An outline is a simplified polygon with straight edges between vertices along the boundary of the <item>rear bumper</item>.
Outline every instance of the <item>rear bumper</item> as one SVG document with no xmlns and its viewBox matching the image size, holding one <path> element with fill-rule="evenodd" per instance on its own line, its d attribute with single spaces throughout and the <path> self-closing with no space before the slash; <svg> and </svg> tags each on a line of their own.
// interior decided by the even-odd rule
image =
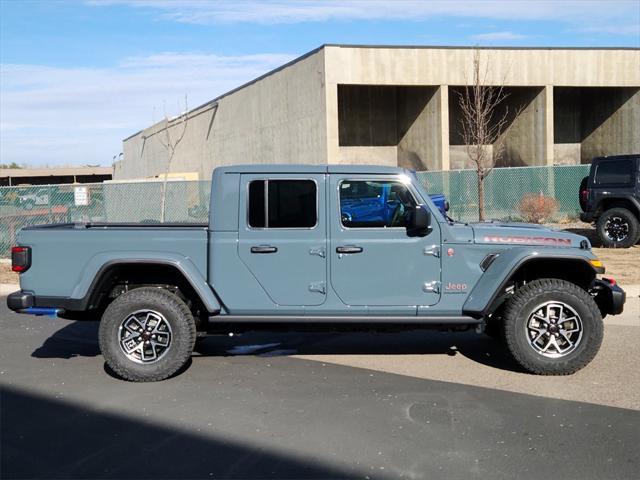
<svg viewBox="0 0 640 480">
<path fill-rule="evenodd" d="M 23 310 L 35 306 L 35 300 L 34 295 L 28 292 L 18 291 L 12 293 L 7 296 L 7 305 L 10 310 L 17 311 Z"/>
<path fill-rule="evenodd" d="M 604 279 L 595 279 L 590 290 L 595 297 L 595 300 L 600 310 L 603 315 L 617 315 L 622 313 L 624 309 L 624 304 L 626 300 L 626 293 L 616 283 L 604 277 Z"/>
<path fill-rule="evenodd" d="M 37 315 L 46 315 L 55 316 L 64 312 L 64 308 L 55 301 L 44 301 L 45 305 L 40 304 L 32 293 L 23 291 L 18 291 L 12 293 L 7 296 L 7 305 L 9 309 L 18 313 L 21 313 Z"/>
</svg>

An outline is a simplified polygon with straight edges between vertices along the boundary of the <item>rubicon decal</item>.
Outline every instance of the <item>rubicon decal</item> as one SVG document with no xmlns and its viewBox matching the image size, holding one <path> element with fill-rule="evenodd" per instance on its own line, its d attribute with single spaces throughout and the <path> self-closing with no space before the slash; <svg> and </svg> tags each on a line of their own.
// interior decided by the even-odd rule
<svg viewBox="0 0 640 480">
<path fill-rule="evenodd" d="M 570 247 L 571 245 L 571 239 L 548 237 L 515 236 L 484 236 L 484 242 L 490 243 L 511 244 L 541 245 L 565 246 Z"/>
</svg>

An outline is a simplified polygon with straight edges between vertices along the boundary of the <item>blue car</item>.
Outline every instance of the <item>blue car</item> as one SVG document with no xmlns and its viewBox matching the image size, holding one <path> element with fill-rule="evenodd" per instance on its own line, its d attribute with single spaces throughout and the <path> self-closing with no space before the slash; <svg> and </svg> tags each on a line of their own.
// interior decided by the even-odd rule
<svg viewBox="0 0 640 480">
<path fill-rule="evenodd" d="M 341 214 L 344 223 L 356 228 L 360 222 L 366 222 L 370 227 L 373 221 L 381 227 L 392 227 L 403 226 L 406 206 L 412 200 L 401 198 L 407 191 L 396 189 L 388 184 L 372 182 L 361 182 L 352 184 L 341 184 Z M 430 198 L 443 215 L 447 216 L 448 204 L 444 194 L 430 194 Z M 361 191 L 366 188 L 365 192 Z"/>
<path fill-rule="evenodd" d="M 445 217 L 448 215 L 447 213 L 449 209 L 449 203 L 446 199 L 445 194 L 430 194 L 429 196 L 433 202 L 440 211 Z"/>
</svg>

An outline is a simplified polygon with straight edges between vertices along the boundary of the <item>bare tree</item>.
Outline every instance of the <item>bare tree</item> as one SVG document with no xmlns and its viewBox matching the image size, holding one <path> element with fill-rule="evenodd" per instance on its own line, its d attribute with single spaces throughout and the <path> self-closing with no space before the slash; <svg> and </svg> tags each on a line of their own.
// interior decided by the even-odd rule
<svg viewBox="0 0 640 480">
<path fill-rule="evenodd" d="M 188 106 L 187 97 L 185 94 L 185 108 L 183 113 L 176 118 L 171 119 L 165 114 L 162 127 L 164 135 L 159 135 L 159 141 L 167 152 L 167 160 L 165 166 L 165 171 L 163 179 L 161 195 L 161 223 L 165 223 L 166 211 L 166 204 L 167 182 L 168 176 L 175 153 L 178 146 L 183 139 L 186 131 L 188 120 Z M 172 138 L 171 131 L 172 127 L 176 131 L 177 135 Z"/>
<path fill-rule="evenodd" d="M 489 61 L 482 62 L 480 49 L 476 48 L 474 54 L 471 80 L 459 94 L 459 104 L 461 111 L 461 116 L 460 120 L 463 140 L 466 147 L 467 154 L 477 172 L 478 216 L 480 221 L 485 220 L 484 209 L 484 181 L 504 154 L 505 150 L 504 140 L 502 135 L 508 124 L 509 108 L 498 109 L 509 95 L 504 89 L 503 85 L 487 85 L 487 79 L 491 66 Z M 488 146 L 493 146 L 492 153 Z M 515 112 L 516 117 L 520 111 Z"/>
</svg>

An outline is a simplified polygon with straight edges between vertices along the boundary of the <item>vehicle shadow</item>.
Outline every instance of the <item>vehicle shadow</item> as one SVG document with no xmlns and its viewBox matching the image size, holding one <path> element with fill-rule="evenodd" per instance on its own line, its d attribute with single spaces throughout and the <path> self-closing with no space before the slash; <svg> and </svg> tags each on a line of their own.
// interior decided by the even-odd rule
<svg viewBox="0 0 640 480">
<path fill-rule="evenodd" d="M 203 356 L 236 356 L 251 355 L 263 357 L 302 355 L 427 355 L 454 356 L 461 355 L 475 362 L 497 369 L 523 373 L 522 368 L 513 360 L 502 343 L 485 335 L 480 335 L 474 332 L 442 332 L 431 330 L 411 330 L 391 333 L 369 332 L 351 332 L 321 333 L 299 332 L 253 332 L 231 337 L 213 336 L 199 340 L 195 349 L 196 353 Z"/>
<path fill-rule="evenodd" d="M 2 478 L 137 478 L 144 479 L 203 478 L 256 479 L 279 478 L 296 479 L 363 478 L 362 474 L 330 466 L 317 459 L 303 458 L 291 452 L 278 452 L 256 442 L 241 443 L 212 432 L 206 435 L 138 419 L 131 415 L 115 415 L 58 399 L 51 398 L 12 388 L 2 387 L 0 393 L 2 400 L 2 419 L 0 459 Z"/>
<path fill-rule="evenodd" d="M 100 355 L 98 343 L 98 335 L 99 321 L 76 321 L 69 323 L 45 340 L 42 345 L 32 352 L 31 356 L 35 358 L 54 358 L 69 359 L 75 357 L 92 357 Z"/>
<path fill-rule="evenodd" d="M 597 234 L 595 228 L 568 228 L 562 230 L 564 231 L 586 237 L 594 248 L 600 248 L 603 246 L 601 241 Z"/>
<path fill-rule="evenodd" d="M 471 331 L 453 333 L 430 330 L 410 330 L 406 331 L 384 333 L 374 332 L 337 332 L 333 333 L 301 332 L 250 332 L 233 336 L 219 335 L 199 338 L 194 349 L 194 356 L 220 357 L 247 356 L 267 357 L 301 355 L 407 355 L 411 354 L 456 356 L 461 355 L 475 362 L 498 369 L 519 372 L 523 371 L 510 356 L 502 343 Z M 70 359 L 76 357 L 92 357 L 100 355 L 97 339 L 99 322 L 71 322 L 56 332 L 30 355 L 36 358 L 49 358 Z M 114 375 L 106 366 L 107 373 Z"/>
</svg>

